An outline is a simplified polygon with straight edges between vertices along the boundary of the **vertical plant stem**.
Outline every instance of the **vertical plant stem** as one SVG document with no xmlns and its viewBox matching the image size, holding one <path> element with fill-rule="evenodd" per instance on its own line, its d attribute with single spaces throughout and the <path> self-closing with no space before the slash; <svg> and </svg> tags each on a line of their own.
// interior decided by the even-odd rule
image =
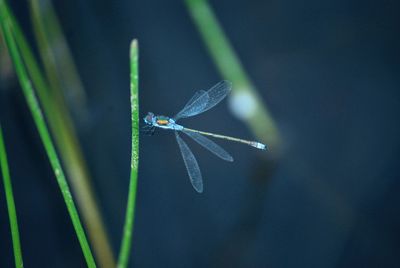
<svg viewBox="0 0 400 268">
<path fill-rule="evenodd" d="M 131 110 L 132 132 L 132 136 L 131 169 L 129 191 L 124 227 L 118 263 L 118 267 L 123 268 L 127 267 L 130 254 L 134 222 L 137 184 L 139 153 L 139 106 L 138 91 L 139 87 L 138 66 L 138 43 L 136 39 L 134 39 L 131 44 L 130 51 L 130 62 L 131 74 L 130 92 Z"/>
<path fill-rule="evenodd" d="M 39 94 L 38 94 L 55 141 L 74 193 L 92 246 L 98 263 L 102 267 L 115 267 L 115 261 L 100 211 L 96 203 L 96 197 L 92 190 L 90 177 L 74 126 L 69 110 L 64 99 L 63 88 L 73 91 L 75 105 L 71 107 L 83 117 L 86 110 L 84 106 L 85 95 L 63 36 L 57 18 L 50 1 L 44 1 L 30 0 L 32 21 L 39 50 L 50 87 L 48 88 L 34 84 Z M 32 53 L 21 52 L 24 60 Z M 33 58 L 28 61 L 37 65 Z M 16 41 L 24 42 L 23 38 Z M 54 52 L 55 45 L 58 53 Z M 31 72 L 29 66 L 27 71 Z M 23 47 L 28 49 L 28 45 Z"/>
<path fill-rule="evenodd" d="M 22 253 L 21 248 L 19 234 L 18 224 L 12 187 L 9 170 L 6 152 L 2 131 L 1 124 L 0 126 L 0 167 L 2 174 L 5 191 L 7 205 L 9 218 L 11 232 L 13 247 L 15 263 L 15 267 L 23 267 Z"/>
<path fill-rule="evenodd" d="M 274 121 L 267 108 L 263 103 L 260 97 L 245 71 L 238 57 L 234 51 L 216 17 L 212 9 L 206 0 L 185 0 L 186 5 L 191 16 L 214 62 L 222 76 L 226 79 L 232 81 L 234 85 L 233 98 L 240 95 L 245 97 L 247 100 L 251 99 L 253 112 L 241 118 L 259 139 L 269 145 L 269 147 L 274 147 L 278 145 L 280 141 L 278 130 Z"/>
<path fill-rule="evenodd" d="M 68 185 L 58 157 L 45 122 L 37 99 L 34 93 L 32 85 L 18 50 L 13 34 L 10 18 L 5 10 L 6 5 L 4 0 L 0 0 L 0 22 L 4 37 L 21 85 L 31 113 L 43 143 L 51 165 L 55 174 L 59 186 L 70 216 L 88 266 L 92 268 L 96 266 L 77 211 Z"/>
</svg>

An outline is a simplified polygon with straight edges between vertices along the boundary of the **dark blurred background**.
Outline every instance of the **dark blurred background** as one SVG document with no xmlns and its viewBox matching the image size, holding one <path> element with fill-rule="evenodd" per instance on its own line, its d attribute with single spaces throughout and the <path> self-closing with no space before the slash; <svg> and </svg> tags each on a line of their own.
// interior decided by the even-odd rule
<svg viewBox="0 0 400 268">
<path fill-rule="evenodd" d="M 400 135 L 399 49 L 400 1 L 312 1 L 254 1 L 222 0 L 210 2 L 243 64 L 277 122 L 284 142 L 280 152 L 260 152 L 239 144 L 217 141 L 235 157 L 233 164 L 221 161 L 193 142 L 187 141 L 197 157 L 204 177 L 205 189 L 204 194 L 198 194 L 192 189 L 173 133 L 159 130 L 153 137 L 142 136 L 140 143 L 140 164 L 135 229 L 130 267 L 400 267 L 400 206 L 399 181 Z M 209 87 L 221 79 L 182 1 L 70 1 L 53 1 L 88 95 L 88 115 L 74 118 L 114 250 L 119 251 L 130 169 L 129 45 L 132 38 L 138 38 L 140 47 L 140 107 L 142 116 L 148 111 L 171 116 L 184 106 L 195 90 Z M 85 261 L 47 158 L 16 78 L 1 81 L 1 121 L 6 141 L 19 222 L 23 256 L 26 267 L 85 267 Z M 241 121 L 233 117 L 225 102 L 203 115 L 182 122 L 193 128 L 252 139 L 252 134 Z M 1 234 L 0 267 L 10 267 L 14 265 L 4 192 L 1 185 L 0 196 Z M 33 36 L 26 1 L 12 1 L 12 8 L 33 44 Z"/>
</svg>

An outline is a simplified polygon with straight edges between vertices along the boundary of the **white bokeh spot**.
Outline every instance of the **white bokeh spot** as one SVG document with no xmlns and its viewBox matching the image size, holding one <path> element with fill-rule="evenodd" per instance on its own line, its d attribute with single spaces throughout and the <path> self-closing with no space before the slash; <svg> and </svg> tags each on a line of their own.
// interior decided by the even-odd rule
<svg viewBox="0 0 400 268">
<path fill-rule="evenodd" d="M 241 119 L 248 119 L 253 116 L 254 116 L 256 109 L 256 101 L 253 95 L 251 94 L 246 90 L 238 90 L 238 91 L 231 95 L 231 97 L 229 100 L 229 106 L 231 110 L 234 115 Z"/>
</svg>

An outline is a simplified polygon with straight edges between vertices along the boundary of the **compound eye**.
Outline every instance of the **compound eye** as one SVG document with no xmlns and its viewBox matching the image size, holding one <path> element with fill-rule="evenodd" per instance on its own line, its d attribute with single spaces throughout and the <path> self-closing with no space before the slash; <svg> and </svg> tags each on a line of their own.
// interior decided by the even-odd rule
<svg viewBox="0 0 400 268">
<path fill-rule="evenodd" d="M 149 125 L 151 125 L 153 120 L 154 114 L 149 112 L 144 119 L 145 123 Z"/>
</svg>

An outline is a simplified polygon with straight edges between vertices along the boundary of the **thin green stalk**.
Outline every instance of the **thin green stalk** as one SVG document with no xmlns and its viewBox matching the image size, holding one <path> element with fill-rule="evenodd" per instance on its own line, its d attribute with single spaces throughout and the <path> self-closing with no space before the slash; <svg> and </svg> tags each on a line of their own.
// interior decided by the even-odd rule
<svg viewBox="0 0 400 268">
<path fill-rule="evenodd" d="M 82 116 L 86 116 L 87 111 L 86 102 L 86 94 L 81 81 L 72 56 L 61 27 L 56 13 L 52 4 L 51 0 L 29 0 L 31 14 L 31 18 L 36 40 L 42 61 L 45 68 L 46 75 L 52 90 L 56 94 L 55 98 L 65 99 L 76 115 Z"/>
<path fill-rule="evenodd" d="M 186 5 L 195 24 L 213 60 L 219 71 L 224 78 L 233 82 L 234 88 L 232 93 L 233 97 L 238 96 L 241 94 L 246 96 L 247 100 L 251 97 L 253 112 L 241 118 L 261 141 L 267 143 L 269 147 L 276 147 L 280 141 L 278 130 L 274 121 L 267 108 L 263 103 L 255 87 L 251 82 L 242 65 L 218 21 L 212 9 L 206 0 L 185 0 Z"/>
<path fill-rule="evenodd" d="M 130 254 L 131 245 L 135 212 L 135 206 L 137 186 L 138 165 L 139 157 L 139 106 L 138 91 L 139 87 L 138 66 L 138 44 L 136 39 L 134 39 L 131 44 L 130 51 L 130 59 L 131 75 L 130 92 L 131 110 L 132 132 L 132 136 L 131 169 L 128 199 L 123 234 L 118 262 L 118 267 L 123 268 L 127 267 Z"/>
<path fill-rule="evenodd" d="M 56 16 L 50 1 L 36 1 L 30 0 L 32 21 L 39 50 L 50 87 L 40 87 L 41 84 L 34 84 L 37 90 L 40 102 L 43 106 L 51 130 L 74 193 L 97 260 L 100 267 L 115 267 L 115 261 L 100 211 L 96 203 L 96 198 L 91 186 L 89 174 L 69 110 L 65 102 L 63 89 L 73 90 L 74 100 L 72 110 L 84 117 L 84 100 L 85 95 L 67 47 Z M 30 53 L 22 52 L 23 58 L 37 65 L 34 59 L 29 59 Z M 25 43 L 23 48 L 30 49 Z M 31 72 L 29 64 L 26 69 Z M 24 42 L 23 38 L 16 41 Z M 58 53 L 54 52 L 55 45 Z"/>
<path fill-rule="evenodd" d="M 7 205 L 10 225 L 13 246 L 15 263 L 15 267 L 23 267 L 22 253 L 20 243 L 19 232 L 16 212 L 11 181 L 10 177 L 8 164 L 5 146 L 3 138 L 2 129 L 0 124 L 0 167 L 2 171 L 3 180 L 5 191 Z"/>
<path fill-rule="evenodd" d="M 4 37 L 18 77 L 30 110 L 49 159 L 68 210 L 85 258 L 88 266 L 92 268 L 96 266 L 77 211 L 63 171 L 60 162 L 53 144 L 37 99 L 34 93 L 32 85 L 18 50 L 13 34 L 10 18 L 5 10 L 6 8 L 5 0 L 0 0 L 0 22 Z"/>
</svg>

